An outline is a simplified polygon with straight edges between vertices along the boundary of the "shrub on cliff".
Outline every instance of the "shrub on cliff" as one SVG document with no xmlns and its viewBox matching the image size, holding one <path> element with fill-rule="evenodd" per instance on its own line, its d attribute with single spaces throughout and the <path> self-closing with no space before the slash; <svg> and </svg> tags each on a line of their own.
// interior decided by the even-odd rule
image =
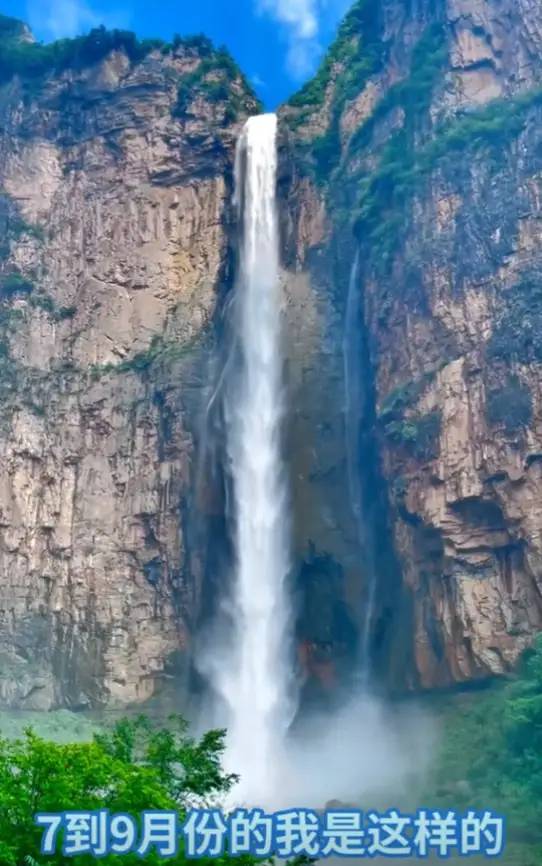
<svg viewBox="0 0 542 866">
<path fill-rule="evenodd" d="M 205 57 L 215 55 L 223 59 L 224 51 L 214 51 L 211 40 L 202 35 L 182 37 L 176 35 L 171 44 L 159 39 L 140 39 L 131 31 L 115 29 L 110 30 L 102 26 L 94 28 L 87 34 L 73 38 L 65 38 L 46 44 L 19 38 L 25 26 L 20 22 L 0 16 L 0 82 L 7 81 L 16 74 L 26 81 L 36 81 L 52 72 L 58 73 L 69 68 L 80 69 L 98 62 L 115 50 L 123 51 L 133 63 L 141 62 L 151 51 L 159 49 L 164 54 L 184 48 Z"/>
<path fill-rule="evenodd" d="M 201 96 L 211 103 L 225 102 L 226 111 L 226 122 L 235 122 L 240 112 L 249 110 L 255 112 L 263 110 L 263 106 L 255 94 L 244 74 L 225 46 L 206 53 L 199 65 L 192 71 L 182 76 L 179 81 L 177 100 L 172 112 L 174 117 L 184 117 L 189 111 L 191 103 L 197 96 Z M 252 102 L 251 106 L 246 105 L 247 94 Z"/>
<path fill-rule="evenodd" d="M 53 71 L 60 72 L 67 68 L 80 68 L 102 59 L 115 49 L 124 51 L 133 62 L 141 61 L 152 49 L 165 45 L 161 40 L 139 40 L 133 32 L 118 30 L 107 30 L 104 26 L 92 29 L 87 35 L 69 39 L 63 39 L 47 44 L 12 38 L 4 32 L 0 30 L 0 81 L 5 81 L 16 75 L 27 80 L 37 79 Z"/>
<path fill-rule="evenodd" d="M 487 398 L 487 416 L 490 424 L 496 426 L 503 426 L 506 432 L 510 434 L 515 434 L 523 428 L 528 427 L 532 420 L 533 410 L 532 398 L 529 390 L 514 376 L 510 376 L 501 388 L 491 391 Z"/>
<path fill-rule="evenodd" d="M 33 290 L 34 286 L 33 282 L 18 271 L 14 269 L 6 274 L 0 274 L 0 298 L 8 298 L 15 295 L 30 294 Z"/>
<path fill-rule="evenodd" d="M 542 361 L 542 285 L 538 273 L 524 275 L 520 281 L 504 292 L 499 299 L 499 308 L 493 333 L 488 343 L 488 353 L 490 358 L 510 362 L 529 363 Z"/>
</svg>

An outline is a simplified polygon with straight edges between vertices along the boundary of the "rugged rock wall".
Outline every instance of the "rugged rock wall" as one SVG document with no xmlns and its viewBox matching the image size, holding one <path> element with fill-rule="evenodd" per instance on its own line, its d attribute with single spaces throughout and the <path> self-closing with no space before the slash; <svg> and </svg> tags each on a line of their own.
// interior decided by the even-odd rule
<svg viewBox="0 0 542 866">
<path fill-rule="evenodd" d="M 143 701 L 171 675 L 181 672 L 191 623 L 198 617 L 200 586 L 195 567 L 187 568 L 187 545 L 183 517 L 192 483 L 194 427 L 205 383 L 213 314 L 228 281 L 229 207 L 234 144 L 242 118 L 257 110 L 256 102 L 231 60 L 200 38 L 168 46 L 140 44 L 123 34 L 112 37 L 100 31 L 68 45 L 71 57 L 46 57 L 33 75 L 28 73 L 28 55 L 19 74 L 11 39 L 23 39 L 28 51 L 34 50 L 26 31 L 7 32 L 3 19 L 0 164 L 2 243 L 0 267 L 1 392 L 2 396 L 0 507 L 0 701 L 11 706 L 38 707 Z"/>
<path fill-rule="evenodd" d="M 440 686 L 506 672 L 542 624 L 542 276 L 541 243 L 542 11 L 534 0 L 357 0 L 317 76 L 281 110 L 280 198 L 286 313 L 286 371 L 290 397 L 288 436 L 299 601 L 298 646 L 311 683 L 331 690 L 350 673 L 371 665 L 382 680 L 400 688 Z M 227 569 L 229 553 L 219 405 L 208 415 L 197 457 L 198 417 L 221 366 L 221 304 L 231 282 L 231 180 L 234 142 L 243 118 L 259 108 L 232 60 L 202 39 L 160 45 L 104 32 L 35 53 L 27 29 L 0 18 L 0 389 L 2 398 L 0 504 L 0 702 L 20 707 L 141 702 L 186 676 L 190 643 L 202 616 L 211 612 Z"/>
<path fill-rule="evenodd" d="M 368 585 L 377 580 L 377 602 L 369 631 L 372 657 L 397 684 L 430 687 L 506 672 L 542 624 L 542 524 L 541 520 L 542 384 L 540 217 L 542 100 L 542 12 L 539 3 L 473 0 L 421 0 L 415 3 L 361 1 L 355 5 L 319 74 L 282 112 L 285 258 L 291 297 L 301 283 L 312 307 L 327 308 L 320 321 L 325 345 L 302 363 L 301 379 L 313 373 L 316 382 L 304 401 L 341 421 L 340 360 L 349 271 L 357 248 L 361 254 L 358 284 L 363 306 L 360 347 L 365 383 L 360 409 L 359 472 L 365 479 L 371 465 L 375 475 L 363 490 L 364 525 L 369 528 L 358 555 L 361 577 L 342 593 L 359 635 L 364 625 L 351 599 L 353 586 L 367 611 Z M 338 452 L 332 457 L 334 493 L 317 485 L 328 461 L 324 444 L 313 450 L 308 499 L 330 503 L 338 534 L 323 544 L 348 570 L 340 500 L 347 490 Z M 321 633 L 313 646 L 314 656 L 325 646 L 332 659 L 344 652 L 340 639 L 334 648 Z M 382 560 L 392 538 L 396 555 Z"/>
</svg>

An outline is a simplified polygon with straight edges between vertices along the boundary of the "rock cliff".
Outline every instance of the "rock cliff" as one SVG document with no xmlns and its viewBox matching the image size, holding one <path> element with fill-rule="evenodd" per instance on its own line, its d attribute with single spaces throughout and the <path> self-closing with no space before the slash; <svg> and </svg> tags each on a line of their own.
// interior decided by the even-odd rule
<svg viewBox="0 0 542 866">
<path fill-rule="evenodd" d="M 281 111 L 279 191 L 286 326 L 286 374 L 290 408 L 287 433 L 294 525 L 294 563 L 300 601 L 298 655 L 313 685 L 331 690 L 353 671 L 376 671 L 380 680 L 398 689 L 440 687 L 505 673 L 542 625 L 542 12 L 536 0 L 357 0 L 317 75 Z M 141 703 L 171 684 L 186 687 L 194 634 L 214 605 L 230 561 L 218 404 L 201 419 L 223 365 L 223 305 L 231 285 L 234 220 L 230 209 L 234 146 L 243 119 L 260 109 L 248 85 L 228 55 L 203 38 L 141 43 L 129 34 L 99 30 L 77 40 L 39 47 L 20 23 L 0 17 L 0 386 L 3 410 L 0 428 L 0 702 L 19 708 Z"/>
<path fill-rule="evenodd" d="M 507 672 L 542 623 L 541 445 L 542 441 L 541 234 L 542 10 L 537 2 L 447 0 L 408 2 L 362 0 L 353 7 L 318 75 L 282 111 L 284 224 L 287 278 L 292 298 L 303 283 L 310 308 L 319 310 L 315 353 L 302 359 L 300 379 L 315 381 L 303 398 L 326 426 L 305 470 L 315 520 L 309 531 L 344 568 L 343 599 L 359 631 L 368 628 L 367 643 L 373 660 L 399 687 L 436 687 Z M 349 279 L 354 279 L 361 306 L 359 352 L 362 397 L 358 401 L 358 474 L 364 480 L 361 501 L 364 536 L 358 536 L 360 555 L 355 559 L 352 531 L 348 538 L 348 473 L 340 443 L 346 404 L 342 372 Z M 335 647 L 329 645 L 329 627 L 313 643 L 313 655 L 343 656 L 344 644 L 336 630 Z M 363 625 L 358 604 L 366 611 L 374 582 L 378 589 L 370 623 Z M 317 501 L 329 507 L 326 535 Z M 357 249 L 360 268 L 351 272 Z"/>
<path fill-rule="evenodd" d="M 258 110 L 256 100 L 232 60 L 202 38 L 175 41 L 172 45 L 138 42 L 129 34 L 94 31 L 88 37 L 42 48 L 17 23 L 3 18 L 0 60 L 0 214 L 2 242 L 0 257 L 0 387 L 2 395 L 0 509 L 0 700 L 7 705 L 45 708 L 55 705 L 123 704 L 148 698 L 171 673 L 180 672 L 200 588 L 193 569 L 186 569 L 187 546 L 183 520 L 192 479 L 194 427 L 213 335 L 212 318 L 227 285 L 232 161 L 236 137 L 243 119 Z"/>
</svg>

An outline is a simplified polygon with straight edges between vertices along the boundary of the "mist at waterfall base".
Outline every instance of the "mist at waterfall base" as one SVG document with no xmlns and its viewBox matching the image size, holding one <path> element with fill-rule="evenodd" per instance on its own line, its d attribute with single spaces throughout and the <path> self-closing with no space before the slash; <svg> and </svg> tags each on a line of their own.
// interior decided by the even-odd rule
<svg viewBox="0 0 542 866">
<path fill-rule="evenodd" d="M 300 679 L 294 664 L 294 619 L 289 542 L 291 532 L 287 477 L 281 442 L 285 411 L 282 339 L 282 294 L 279 273 L 279 235 L 276 202 L 277 147 L 277 117 L 271 114 L 249 118 L 238 141 L 235 171 L 235 198 L 240 236 L 236 284 L 231 306 L 232 344 L 222 395 L 228 471 L 231 481 L 234 563 L 231 585 L 223 593 L 218 617 L 202 638 L 197 653 L 197 664 L 210 685 L 211 701 L 203 710 L 203 727 L 224 727 L 227 733 L 224 769 L 241 777 L 228 799 L 229 805 L 245 805 L 276 809 L 297 806 L 323 807 L 330 800 L 357 802 L 365 794 L 389 791 L 396 796 L 398 786 L 409 784 L 413 770 L 422 768 L 430 733 L 418 714 L 402 712 L 400 719 L 391 720 L 389 709 L 363 693 L 352 695 L 332 712 L 299 714 Z"/>
<path fill-rule="evenodd" d="M 335 802 L 363 808 L 418 807 L 416 792 L 422 788 L 433 761 L 437 742 L 438 730 L 432 718 L 416 704 L 408 702 L 390 703 L 361 690 L 345 696 L 343 702 L 332 709 L 313 710 L 300 708 L 294 722 L 266 758 L 270 772 L 255 779 L 242 754 L 228 750 L 225 769 L 239 776 L 239 782 L 221 803 L 228 809 L 240 806 L 257 807 L 270 811 L 303 807 L 321 809 Z M 215 703 L 204 705 L 199 731 L 226 725 L 228 716 Z M 248 724 L 255 721 L 249 708 L 245 708 Z"/>
</svg>

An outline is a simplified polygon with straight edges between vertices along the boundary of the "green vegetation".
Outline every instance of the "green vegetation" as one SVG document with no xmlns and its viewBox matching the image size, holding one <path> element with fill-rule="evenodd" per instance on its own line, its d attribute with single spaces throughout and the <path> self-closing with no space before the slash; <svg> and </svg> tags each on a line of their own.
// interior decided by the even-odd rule
<svg viewBox="0 0 542 866">
<path fill-rule="evenodd" d="M 447 60 L 446 29 L 438 22 L 428 27 L 413 51 L 409 76 L 388 89 L 371 114 L 350 139 L 346 156 L 353 156 L 371 145 L 376 128 L 395 111 L 401 125 L 378 151 L 378 160 L 375 170 L 364 176 L 361 169 L 353 178 L 361 186 L 354 229 L 357 236 L 371 246 L 379 267 L 387 268 L 400 235 L 408 224 L 407 207 L 420 185 L 446 157 L 486 147 L 493 149 L 498 158 L 503 146 L 523 129 L 530 109 L 542 103 L 542 88 L 510 98 L 496 100 L 482 108 L 459 113 L 432 129 L 429 110 Z M 299 149 L 299 161 L 304 170 L 310 172 L 317 183 L 326 184 L 341 162 L 347 164 L 341 153 L 340 121 L 346 102 L 360 93 L 369 77 L 379 71 L 388 51 L 379 38 L 378 15 L 371 0 L 361 0 L 347 17 L 317 76 L 289 102 L 299 112 L 289 121 L 292 126 L 301 125 L 323 104 L 328 86 L 333 83 L 330 119 L 326 133 L 313 141 L 303 143 Z"/>
<path fill-rule="evenodd" d="M 102 26 L 93 29 L 86 35 L 70 39 L 63 39 L 47 44 L 32 42 L 19 38 L 25 29 L 23 23 L 1 16 L 0 21 L 0 84 L 17 75 L 25 82 L 36 82 L 51 73 L 59 73 L 66 69 L 80 69 L 99 61 L 115 50 L 123 50 L 133 63 L 140 63 L 151 51 L 160 50 L 162 54 L 172 53 L 181 48 L 193 51 L 203 58 L 217 57 L 216 63 L 231 67 L 236 65 L 224 48 L 215 52 L 211 41 L 204 34 L 184 37 L 176 35 L 171 43 L 158 39 L 138 39 L 133 32 L 117 29 L 109 30 Z"/>
<path fill-rule="evenodd" d="M 336 66 L 341 66 L 343 75 L 347 77 L 345 98 L 356 95 L 360 90 L 369 68 L 376 70 L 381 66 L 381 48 L 378 44 L 378 2 L 374 0 L 358 0 L 343 19 L 336 38 L 329 49 L 318 71 L 289 101 L 289 105 L 301 109 L 301 113 L 295 117 L 294 125 L 301 125 L 314 108 L 323 105 L 327 88 L 331 81 Z"/>
<path fill-rule="evenodd" d="M 0 714 L 0 738 L 11 739 L 21 738 L 27 728 L 31 727 L 36 734 L 44 739 L 67 743 L 90 741 L 95 733 L 98 733 L 101 729 L 97 722 L 78 712 L 61 709 L 48 712 L 38 711 L 30 711 L 22 713 L 16 710 L 3 710 Z M 114 722 L 120 720 L 118 715 L 109 720 L 109 727 Z"/>
<path fill-rule="evenodd" d="M 11 270 L 10 272 L 0 275 L 0 297 L 8 298 L 18 294 L 30 294 L 34 288 L 34 283 L 28 277 L 24 276 L 17 270 Z"/>
<path fill-rule="evenodd" d="M 168 342 L 162 337 L 155 334 L 148 349 L 137 353 L 133 357 L 115 364 L 111 363 L 94 366 L 91 370 L 92 376 L 96 378 L 111 373 L 116 374 L 130 372 L 145 374 L 156 362 L 165 361 L 171 363 L 186 357 L 193 347 L 193 343 L 187 343 Z"/>
<path fill-rule="evenodd" d="M 74 307 L 57 307 L 52 298 L 42 291 L 35 288 L 32 281 L 16 272 L 0 276 L 0 399 L 3 409 L 0 425 L 4 428 L 9 423 L 10 411 L 18 401 L 37 416 L 43 417 L 45 413 L 43 402 L 43 381 L 47 374 L 35 368 L 24 365 L 10 354 L 10 338 L 18 329 L 21 322 L 27 320 L 29 308 L 43 309 L 54 321 L 59 322 L 74 316 L 76 311 Z M 12 304 L 15 297 L 24 303 Z"/>
<path fill-rule="evenodd" d="M 163 55 L 174 52 L 181 48 L 195 52 L 203 59 L 195 71 L 184 76 L 180 83 L 178 100 L 175 113 L 179 115 L 184 114 L 192 97 L 191 88 L 204 93 L 213 101 L 227 101 L 226 120 L 234 120 L 243 106 L 243 97 L 232 90 L 231 83 L 237 80 L 253 102 L 250 110 L 260 110 L 261 106 L 247 80 L 229 53 L 226 48 L 214 49 L 211 41 L 204 35 L 183 37 L 176 35 L 171 43 L 155 39 L 139 40 L 133 32 L 122 30 L 108 30 L 104 27 L 94 28 L 86 35 L 70 39 L 63 39 L 47 44 L 32 42 L 20 38 L 24 31 L 23 23 L 1 16 L 0 21 L 0 84 L 9 80 L 16 75 L 32 88 L 49 74 L 62 72 L 67 69 L 80 69 L 102 60 L 114 50 L 123 50 L 133 63 L 139 63 L 152 51 L 159 50 Z M 207 76 L 212 72 L 215 80 Z"/>
<path fill-rule="evenodd" d="M 95 735 L 91 743 L 61 744 L 43 740 L 29 729 L 23 738 L 15 741 L 0 739 L 0 861 L 7 866 L 23 866 L 31 859 L 41 865 L 45 860 L 40 854 L 40 831 L 34 824 L 34 815 L 38 812 L 108 808 L 112 811 L 138 814 L 145 809 L 172 809 L 183 815 L 187 810 L 191 795 L 205 798 L 228 792 L 236 777 L 222 773 L 220 762 L 223 745 L 223 732 L 208 732 L 199 742 L 188 736 L 186 722 L 175 716 L 166 728 L 153 728 L 146 719 L 120 721 L 111 732 Z M 67 858 L 60 854 L 46 858 L 47 863 L 83 866 L 93 861 L 88 857 Z M 120 858 L 128 866 L 142 862 L 135 854 Z M 106 866 L 120 863 L 118 856 L 107 856 L 100 861 Z M 147 863 L 162 862 L 155 854 L 145 857 Z M 254 862 L 254 858 L 242 857 L 239 861 L 246 866 Z M 180 855 L 170 863 L 186 863 L 185 855 Z M 223 857 L 211 862 L 224 863 L 229 858 Z"/>
<path fill-rule="evenodd" d="M 496 426 L 503 426 L 508 433 L 514 433 L 523 428 L 528 427 L 532 419 L 533 408 L 531 394 L 528 388 L 520 382 L 518 378 L 510 375 L 504 386 L 489 393 L 487 399 L 487 416 L 490 424 Z"/>
<path fill-rule="evenodd" d="M 26 234 L 40 241 L 43 241 L 45 237 L 44 229 L 40 226 L 31 224 L 20 218 L 19 218 L 9 220 L 8 229 L 8 234 L 12 237 L 17 238 Z"/>
<path fill-rule="evenodd" d="M 355 232 L 377 248 L 383 263 L 387 263 L 396 244 L 400 230 L 406 228 L 405 207 L 422 182 L 444 158 L 462 151 L 471 152 L 485 146 L 498 151 L 524 128 L 528 111 L 535 106 L 542 104 L 542 89 L 537 89 L 511 99 L 494 101 L 482 109 L 460 114 L 442 124 L 426 144 L 415 144 L 415 117 L 408 103 L 400 102 L 406 114 L 403 128 L 393 136 L 383 150 L 377 169 L 363 182 L 359 214 L 355 223 Z M 419 72 L 415 77 L 429 85 L 431 74 L 419 76 Z M 437 51 L 430 63 L 435 74 L 438 57 Z M 412 94 L 416 91 L 405 84 L 403 93 Z M 363 128 L 357 137 L 359 143 L 363 138 Z"/>
<path fill-rule="evenodd" d="M 181 48 L 193 50 L 202 57 L 209 55 L 215 50 L 212 41 L 204 34 L 200 33 L 190 36 L 182 37 L 178 34 L 175 35 L 171 44 L 163 46 L 163 51 L 176 51 Z"/>
<path fill-rule="evenodd" d="M 413 409 L 433 378 L 434 373 L 428 373 L 419 379 L 408 381 L 393 389 L 386 397 L 381 406 L 379 414 L 379 421 L 383 426 L 384 435 L 393 442 L 406 448 L 419 459 L 435 459 L 438 455 L 440 430 L 442 421 L 440 411 L 436 410 L 425 414 L 415 413 Z"/>
<path fill-rule="evenodd" d="M 393 110 L 402 110 L 403 122 L 401 128 L 395 132 L 384 147 L 376 170 L 363 180 L 361 188 L 360 211 L 356 223 L 356 233 L 366 238 L 370 237 L 385 265 L 404 220 L 403 208 L 414 185 L 413 167 L 420 149 L 419 136 L 425 123 L 435 87 L 438 82 L 447 57 L 446 35 L 443 25 L 435 24 L 429 27 L 414 49 L 408 78 L 398 83 L 389 90 L 368 119 L 353 136 L 349 148 L 351 153 L 369 143 L 376 124 Z"/>
<path fill-rule="evenodd" d="M 0 306 L 0 329 L 15 330 L 19 323 L 24 320 L 25 316 L 24 310 L 18 306 L 14 306 L 9 303 L 9 299 L 5 299 L 3 303 Z"/>
<path fill-rule="evenodd" d="M 55 310 L 55 315 L 60 322 L 61 321 L 74 318 L 77 312 L 77 308 L 73 305 L 68 306 L 63 306 Z"/>
<path fill-rule="evenodd" d="M 500 811 L 508 820 L 508 846 L 510 853 L 505 862 L 525 866 L 542 866 L 542 637 L 539 637 L 533 649 L 526 653 L 518 675 L 514 680 L 489 694 L 448 714 L 441 742 L 441 749 L 428 791 L 423 795 L 428 802 L 455 809 L 484 808 Z"/>
<path fill-rule="evenodd" d="M 402 109 L 404 113 L 404 129 L 408 132 L 411 144 L 420 119 L 424 117 L 429 110 L 434 89 L 439 80 L 448 56 L 446 41 L 446 34 L 443 24 L 435 23 L 427 29 L 413 50 L 410 73 L 408 77 L 389 88 L 372 113 L 353 136 L 349 144 L 350 149 L 355 150 L 369 143 L 373 132 L 378 123 L 394 109 Z"/>
<path fill-rule="evenodd" d="M 391 486 L 391 492 L 395 501 L 400 504 L 404 502 L 408 491 L 408 480 L 406 476 L 400 475 L 395 478 Z"/>
<path fill-rule="evenodd" d="M 305 164 L 318 183 L 322 184 L 329 180 L 332 172 L 337 166 L 341 157 L 340 122 L 345 105 L 362 91 L 365 83 L 382 67 L 386 54 L 386 47 L 380 39 L 379 20 L 379 4 L 374 0 L 358 0 L 341 25 L 336 39 L 327 54 L 316 76 L 290 100 L 289 105 L 299 109 L 298 113 L 288 121 L 295 128 L 305 124 L 313 111 L 324 103 L 327 88 L 331 82 L 335 68 L 340 66 L 340 72 L 334 82 L 328 127 L 326 133 L 305 145 Z"/>
<path fill-rule="evenodd" d="M 21 215 L 19 211 L 19 206 L 5 190 L 0 189 L 0 261 L 7 261 L 11 252 L 11 241 L 19 239 L 24 236 L 32 237 L 36 239 L 40 242 L 44 240 L 45 233 L 41 226 L 28 223 Z"/>
<path fill-rule="evenodd" d="M 196 96 L 200 95 L 212 102 L 226 102 L 226 108 L 225 121 L 230 122 L 235 120 L 240 112 L 245 108 L 246 94 L 254 102 L 250 110 L 261 110 L 262 106 L 241 70 L 226 48 L 222 47 L 218 50 L 207 53 L 196 68 L 182 77 L 179 82 L 177 102 L 173 110 L 174 116 L 181 117 L 189 112 L 190 105 Z M 236 81 L 243 90 L 237 92 L 232 86 Z"/>
<path fill-rule="evenodd" d="M 90 31 L 87 35 L 69 39 L 62 39 L 49 44 L 29 42 L 15 38 L 0 38 L 0 82 L 5 82 L 15 75 L 19 75 L 24 80 L 36 80 L 52 72 L 61 72 L 68 68 L 81 68 L 101 60 L 113 50 L 124 50 L 132 62 L 140 62 L 151 51 L 157 48 L 163 48 L 167 44 L 159 40 L 139 40 L 133 32 L 119 30 L 108 30 L 104 27 L 98 27 Z"/>
<path fill-rule="evenodd" d="M 0 425 L 6 424 L 7 414 L 6 410 L 11 398 L 17 394 L 20 383 L 19 366 L 17 362 L 11 357 L 9 342 L 7 338 L 6 328 L 9 324 L 9 320 L 1 323 L 6 326 L 0 330 L 0 400 L 2 403 L 3 412 L 0 421 Z"/>
<path fill-rule="evenodd" d="M 436 410 L 427 414 L 413 416 L 403 420 L 390 421 L 384 428 L 385 435 L 394 442 L 404 446 L 418 458 L 427 460 L 437 458 L 439 451 L 439 438 L 442 421 L 440 412 Z"/>
<path fill-rule="evenodd" d="M 18 38 L 24 34 L 24 25 L 22 21 L 4 15 L 0 15 L 0 39 L 13 38 Z"/>
<path fill-rule="evenodd" d="M 525 275 L 520 282 L 507 290 L 500 299 L 500 308 L 494 330 L 488 344 L 488 357 L 509 362 L 529 363 L 534 362 L 542 362 L 542 280 L 536 275 Z"/>
<path fill-rule="evenodd" d="M 384 424 L 402 418 L 406 409 L 414 406 L 417 401 L 427 388 L 432 378 L 432 374 L 428 374 L 416 380 L 410 380 L 395 388 L 386 396 L 382 403 L 379 414 L 379 418 Z"/>
<path fill-rule="evenodd" d="M 30 299 L 30 305 L 35 308 L 44 310 L 51 318 L 58 322 L 73 318 L 76 314 L 77 310 L 76 306 L 66 306 L 58 307 L 52 297 L 44 292 L 41 291 L 34 294 Z"/>
</svg>

